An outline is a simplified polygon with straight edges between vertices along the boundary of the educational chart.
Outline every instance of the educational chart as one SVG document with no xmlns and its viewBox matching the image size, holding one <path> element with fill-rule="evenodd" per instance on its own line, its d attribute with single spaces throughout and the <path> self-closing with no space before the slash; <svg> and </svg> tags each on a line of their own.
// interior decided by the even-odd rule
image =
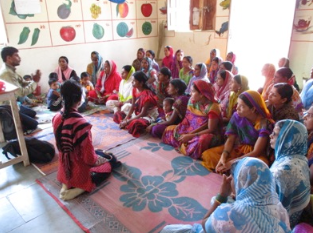
<svg viewBox="0 0 313 233">
<path fill-rule="evenodd" d="M 93 43 L 117 40 L 124 40 L 158 36 L 158 10 L 157 1 L 129 0 L 119 4 L 111 2 L 107 0 L 49 0 L 39 0 L 40 4 L 39 9 L 37 4 L 36 14 L 17 14 L 14 0 L 0 0 L 1 7 L 9 42 L 13 46 L 22 49 L 45 47 L 61 46 L 74 44 Z"/>
</svg>

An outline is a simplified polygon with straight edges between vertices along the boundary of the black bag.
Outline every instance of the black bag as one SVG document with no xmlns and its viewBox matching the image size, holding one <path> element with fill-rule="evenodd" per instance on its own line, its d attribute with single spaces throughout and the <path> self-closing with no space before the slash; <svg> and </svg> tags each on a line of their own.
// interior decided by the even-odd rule
<svg viewBox="0 0 313 233">
<path fill-rule="evenodd" d="M 54 157 L 55 153 L 55 149 L 53 145 L 50 143 L 46 141 L 42 141 L 37 139 L 38 138 L 25 138 L 25 141 L 29 157 L 30 162 L 37 163 L 47 163 L 51 161 Z M 2 148 L 3 150 L 3 154 L 9 159 L 8 153 L 16 157 L 21 154 L 21 153 L 19 145 L 18 140 L 12 140 L 6 145 Z"/>
<path fill-rule="evenodd" d="M 17 137 L 15 126 L 12 113 L 11 111 L 11 107 L 8 105 L 1 105 L 0 108 L 0 119 L 2 127 L 2 129 L 5 140 L 9 140 L 16 139 Z"/>
</svg>

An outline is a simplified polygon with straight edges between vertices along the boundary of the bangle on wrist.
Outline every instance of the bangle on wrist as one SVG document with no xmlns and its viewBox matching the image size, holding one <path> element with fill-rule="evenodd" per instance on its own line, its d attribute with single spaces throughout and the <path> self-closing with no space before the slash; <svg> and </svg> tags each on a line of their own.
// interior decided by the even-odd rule
<svg viewBox="0 0 313 233">
<path fill-rule="evenodd" d="M 223 204 L 217 200 L 215 196 L 215 198 L 214 201 L 219 205 Z"/>
<path fill-rule="evenodd" d="M 226 195 L 226 197 L 222 196 L 218 193 L 215 198 L 215 200 L 216 200 L 221 203 L 226 203 L 228 198 Z"/>
</svg>

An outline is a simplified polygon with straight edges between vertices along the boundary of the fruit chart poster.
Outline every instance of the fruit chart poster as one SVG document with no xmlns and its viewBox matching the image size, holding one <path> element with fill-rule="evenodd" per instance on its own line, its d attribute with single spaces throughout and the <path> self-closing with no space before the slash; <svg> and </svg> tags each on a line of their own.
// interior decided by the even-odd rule
<svg viewBox="0 0 313 233">
<path fill-rule="evenodd" d="M 19 49 L 60 46 L 75 44 L 91 43 L 118 40 L 123 40 L 158 36 L 158 10 L 157 1 L 136 0 L 128 0 L 120 4 L 107 0 L 39 0 L 40 4 L 40 13 L 34 14 L 17 14 L 14 0 L 0 0 L 2 12 L 4 19 L 9 44 Z"/>
</svg>

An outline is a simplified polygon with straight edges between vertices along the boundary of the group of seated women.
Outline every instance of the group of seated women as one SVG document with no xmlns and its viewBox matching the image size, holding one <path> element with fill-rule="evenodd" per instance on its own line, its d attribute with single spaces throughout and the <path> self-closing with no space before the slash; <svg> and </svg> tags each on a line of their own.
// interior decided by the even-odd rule
<svg viewBox="0 0 313 233">
<path fill-rule="evenodd" d="M 154 52 L 150 50 L 138 49 L 137 56 L 132 65 L 125 65 L 122 69 L 122 76 L 118 74 L 116 64 L 112 61 L 103 61 L 99 53 L 93 52 L 91 56 L 93 62 L 88 67 L 91 79 L 96 88 L 89 92 L 89 100 L 105 104 L 114 114 L 113 118 L 121 129 L 125 129 L 135 137 L 147 132 L 174 147 L 182 154 L 200 160 L 203 166 L 213 172 L 229 174 L 228 178 L 224 175 L 220 193 L 215 199 L 202 225 L 187 226 L 192 232 L 232 232 L 237 230 L 241 232 L 288 232 L 300 222 L 302 212 L 309 205 L 312 177 L 309 172 L 313 170 L 313 106 L 307 112 L 303 112 L 303 105 L 295 84 L 295 78 L 288 62 L 279 62 L 283 66 L 276 71 L 274 64 L 265 64 L 261 72 L 265 79 L 264 86 L 257 91 L 249 90 L 248 79 L 240 73 L 234 63 L 236 57 L 233 52 L 229 52 L 225 62 L 220 59 L 217 48 L 211 51 L 209 60 L 205 63 L 199 63 L 192 67 L 192 58 L 184 55 L 182 50 L 177 50 L 175 55 L 172 46 L 165 46 L 164 55 L 160 68 L 154 59 Z M 177 232 L 177 228 L 185 228 L 185 226 L 167 226 L 162 232 Z M 226 204 L 227 198 L 233 192 L 235 199 L 233 203 Z M 235 189 L 229 188 L 232 181 Z"/>
</svg>

